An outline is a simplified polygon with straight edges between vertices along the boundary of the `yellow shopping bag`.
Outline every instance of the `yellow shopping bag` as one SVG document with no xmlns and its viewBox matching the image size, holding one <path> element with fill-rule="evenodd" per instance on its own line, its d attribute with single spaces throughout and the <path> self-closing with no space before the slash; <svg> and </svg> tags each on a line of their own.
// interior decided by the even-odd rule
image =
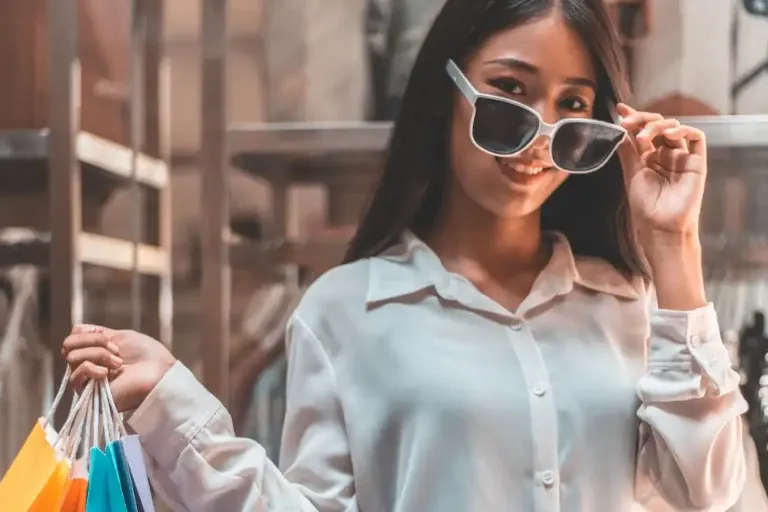
<svg viewBox="0 0 768 512">
<path fill-rule="evenodd" d="M 49 481 L 62 471 L 60 465 L 65 462 L 58 457 L 53 445 L 56 440 L 56 433 L 41 420 L 37 421 L 17 456 L 0 482 L 0 500 L 4 512 L 28 512 Z"/>
<path fill-rule="evenodd" d="M 69 377 L 68 371 L 46 419 L 42 418 L 37 421 L 14 461 L 0 481 L 0 503 L 2 503 L 2 512 L 43 512 L 57 511 L 62 502 L 67 491 L 71 462 L 61 445 L 63 439 L 50 425 L 50 421 L 63 394 Z M 71 430 L 80 409 L 90 398 L 92 386 L 89 386 L 73 409 L 62 431 Z"/>
</svg>

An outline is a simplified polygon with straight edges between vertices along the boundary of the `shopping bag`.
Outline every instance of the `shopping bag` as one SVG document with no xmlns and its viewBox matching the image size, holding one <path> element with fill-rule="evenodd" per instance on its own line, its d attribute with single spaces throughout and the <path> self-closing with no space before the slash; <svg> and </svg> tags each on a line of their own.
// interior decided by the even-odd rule
<svg viewBox="0 0 768 512">
<path fill-rule="evenodd" d="M 117 465 L 128 510 L 140 512 L 154 512 L 154 506 L 146 468 L 138 435 L 128 435 L 123 425 L 109 387 L 105 385 L 104 392 L 104 397 L 112 414 L 111 418 L 120 437 L 113 450 L 114 458 Z"/>
<path fill-rule="evenodd" d="M 87 464 L 85 459 L 76 460 L 78 450 L 89 411 L 93 385 L 89 384 L 84 393 L 82 400 L 77 400 L 78 404 L 74 406 L 67 421 L 60 432 L 56 447 L 66 454 L 66 460 L 73 461 L 67 475 L 59 474 L 55 481 L 52 477 L 49 481 L 44 490 L 29 510 L 29 512 L 42 512 L 57 511 L 83 512 L 85 504 L 85 491 L 87 487 Z"/>
<path fill-rule="evenodd" d="M 102 435 L 104 449 L 101 448 L 101 441 L 91 448 L 90 455 L 89 480 L 86 502 L 86 512 L 132 512 L 127 507 L 116 463 L 113 456 L 114 448 L 110 449 L 117 442 L 109 407 L 105 398 L 105 387 L 109 385 L 106 381 L 96 384 L 93 400 L 95 421 L 92 425 L 95 431 L 94 439 L 98 439 Z"/>
<path fill-rule="evenodd" d="M 51 421 L 67 387 L 69 376 L 68 369 L 47 416 L 37 421 L 18 454 L 0 482 L 0 500 L 3 512 L 11 512 L 48 511 L 56 509 L 63 499 L 67 489 L 67 482 L 72 462 L 58 444 L 62 439 L 51 425 Z M 74 421 L 78 411 L 79 402 L 71 411 L 65 427 L 69 427 Z"/>
<path fill-rule="evenodd" d="M 60 508 L 60 512 L 85 512 L 85 508 L 88 484 L 88 474 L 87 459 L 83 458 L 73 462 L 72 469 L 70 476 L 70 483 L 64 500 Z"/>
<path fill-rule="evenodd" d="M 121 450 L 127 463 L 133 483 L 138 512 L 155 512 L 150 484 L 139 437 L 135 435 L 131 435 L 120 439 Z"/>
</svg>

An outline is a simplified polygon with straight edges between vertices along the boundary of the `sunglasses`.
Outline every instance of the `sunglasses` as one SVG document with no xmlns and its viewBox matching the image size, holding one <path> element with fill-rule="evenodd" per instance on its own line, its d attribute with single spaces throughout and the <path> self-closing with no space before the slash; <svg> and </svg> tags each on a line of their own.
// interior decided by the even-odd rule
<svg viewBox="0 0 768 512">
<path fill-rule="evenodd" d="M 461 92 L 473 107 L 473 114 L 470 126 L 470 137 L 477 148 L 492 156 L 501 157 L 515 156 L 526 150 L 540 134 L 551 138 L 549 145 L 551 160 L 556 168 L 574 174 L 585 174 L 593 172 L 604 166 L 617 150 L 627 133 L 623 127 L 610 123 L 591 119 L 569 118 L 563 119 L 554 124 L 545 123 L 539 113 L 526 105 L 510 99 L 481 93 L 474 87 L 453 60 L 449 60 L 445 70 Z"/>
</svg>

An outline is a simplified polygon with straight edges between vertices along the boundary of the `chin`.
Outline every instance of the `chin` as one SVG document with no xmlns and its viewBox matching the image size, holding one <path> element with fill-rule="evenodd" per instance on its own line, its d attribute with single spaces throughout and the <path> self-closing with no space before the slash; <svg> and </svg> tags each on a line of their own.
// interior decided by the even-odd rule
<svg viewBox="0 0 768 512">
<path fill-rule="evenodd" d="M 482 201 L 477 201 L 480 206 L 497 217 L 505 219 L 521 218 L 526 217 L 538 212 L 547 198 L 530 195 L 521 196 L 519 193 L 507 193 L 505 198 L 493 197 L 488 197 Z"/>
</svg>

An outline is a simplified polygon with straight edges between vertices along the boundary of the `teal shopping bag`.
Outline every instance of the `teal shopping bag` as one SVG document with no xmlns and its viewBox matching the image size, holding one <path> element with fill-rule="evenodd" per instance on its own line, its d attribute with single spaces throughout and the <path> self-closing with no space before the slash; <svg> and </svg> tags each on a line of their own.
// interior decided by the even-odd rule
<svg viewBox="0 0 768 512">
<path fill-rule="evenodd" d="M 135 483 L 121 443 L 118 441 L 109 444 L 107 452 L 115 466 L 116 471 L 118 475 L 122 490 L 124 501 L 128 512 L 141 512 L 137 503 L 137 499 L 135 489 Z"/>
<path fill-rule="evenodd" d="M 93 435 L 93 445 L 90 452 L 89 479 L 85 512 L 136 512 L 136 508 L 129 509 L 124 493 L 116 454 L 117 436 L 116 428 L 107 394 L 108 382 L 97 382 L 98 392 L 94 394 L 93 403 L 93 421 L 91 427 Z M 104 445 L 103 451 L 100 445 Z"/>
<path fill-rule="evenodd" d="M 115 463 L 121 483 L 128 512 L 155 512 L 149 481 L 138 436 L 128 434 L 124 427 L 116 406 L 109 385 L 104 385 L 102 399 L 106 402 L 111 414 L 111 419 L 115 428 L 116 435 L 119 439 L 107 448 Z"/>
<path fill-rule="evenodd" d="M 89 483 L 86 501 L 86 512 L 128 512 L 116 466 L 109 454 L 103 451 L 98 447 L 92 447 L 90 457 Z"/>
</svg>

